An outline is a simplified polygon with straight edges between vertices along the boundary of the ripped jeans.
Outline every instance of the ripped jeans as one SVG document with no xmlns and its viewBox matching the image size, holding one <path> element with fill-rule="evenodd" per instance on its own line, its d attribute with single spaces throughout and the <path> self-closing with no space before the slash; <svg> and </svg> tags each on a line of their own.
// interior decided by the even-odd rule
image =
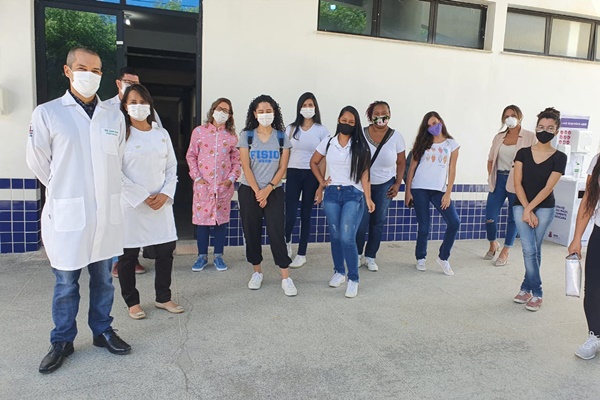
<svg viewBox="0 0 600 400">
<path fill-rule="evenodd" d="M 324 209 L 328 223 L 331 245 L 331 249 L 335 272 L 346 275 L 345 261 L 348 273 L 347 272 L 348 279 L 357 282 L 359 281 L 358 270 L 358 252 L 356 242 L 356 235 L 361 219 L 365 205 L 364 193 L 353 186 L 328 186 L 325 190 L 323 202 Z"/>
</svg>

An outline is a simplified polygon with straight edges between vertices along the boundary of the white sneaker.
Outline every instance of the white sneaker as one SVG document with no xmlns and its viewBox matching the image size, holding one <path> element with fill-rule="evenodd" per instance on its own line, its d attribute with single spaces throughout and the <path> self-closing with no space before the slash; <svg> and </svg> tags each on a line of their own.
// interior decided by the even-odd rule
<svg viewBox="0 0 600 400">
<path fill-rule="evenodd" d="M 292 262 L 289 266 L 291 268 L 299 268 L 303 266 L 306 262 L 306 256 L 296 255 Z"/>
<path fill-rule="evenodd" d="M 347 289 L 345 293 L 345 296 L 349 298 L 353 298 L 357 296 L 358 292 L 358 284 L 360 283 L 350 280 L 348 282 Z"/>
<path fill-rule="evenodd" d="M 336 272 L 330 280 L 329 282 L 329 286 L 332 287 L 336 288 L 346 281 L 346 277 L 345 276 L 341 274 Z"/>
<path fill-rule="evenodd" d="M 286 243 L 287 247 L 287 251 L 288 257 L 292 258 L 292 246 L 291 242 L 288 242 Z"/>
<path fill-rule="evenodd" d="M 297 289 L 294 284 L 291 278 L 287 278 L 282 280 L 282 285 L 281 283 L 282 289 L 283 289 L 286 296 L 296 296 L 297 294 Z"/>
<path fill-rule="evenodd" d="M 371 271 L 378 271 L 378 266 L 375 262 L 375 258 L 365 257 L 366 262 L 368 270 Z"/>
<path fill-rule="evenodd" d="M 585 343 L 579 347 L 575 354 L 578 357 L 585 360 L 589 360 L 595 358 L 596 354 L 600 349 L 600 339 L 593 332 L 589 332 L 589 336 Z"/>
<path fill-rule="evenodd" d="M 260 289 L 263 279 L 263 274 L 258 272 L 254 272 L 248 284 L 248 288 L 254 290 Z"/>
<path fill-rule="evenodd" d="M 416 265 L 416 269 L 420 271 L 426 271 L 426 259 L 418 259 Z"/>
<path fill-rule="evenodd" d="M 359 255 L 358 256 L 358 268 L 362 267 L 362 266 L 366 265 L 366 261 L 364 256 L 361 254 Z"/>
<path fill-rule="evenodd" d="M 452 276 L 454 275 L 454 272 L 451 267 L 449 262 L 446 260 L 442 260 L 438 257 L 436 261 L 437 261 L 438 265 L 440 265 L 445 275 Z"/>
</svg>

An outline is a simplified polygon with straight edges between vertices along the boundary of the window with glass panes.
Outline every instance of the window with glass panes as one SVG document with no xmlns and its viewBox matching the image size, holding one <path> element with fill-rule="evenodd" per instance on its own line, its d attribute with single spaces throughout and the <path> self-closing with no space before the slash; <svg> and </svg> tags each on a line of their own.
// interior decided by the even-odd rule
<svg viewBox="0 0 600 400">
<path fill-rule="evenodd" d="M 507 16 L 504 47 L 505 51 L 589 60 L 600 61 L 599 29 L 600 21 L 589 20 L 553 14 L 509 8 Z"/>
<path fill-rule="evenodd" d="M 320 0 L 318 30 L 336 32 L 446 45 L 479 49 L 483 49 L 487 9 L 486 5 L 480 5 L 453 1 L 431 0 Z"/>
</svg>

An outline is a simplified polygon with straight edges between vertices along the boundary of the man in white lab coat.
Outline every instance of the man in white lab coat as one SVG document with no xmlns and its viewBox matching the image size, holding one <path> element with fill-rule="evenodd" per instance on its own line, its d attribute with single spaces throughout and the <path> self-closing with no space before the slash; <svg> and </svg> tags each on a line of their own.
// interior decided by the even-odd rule
<svg viewBox="0 0 600 400">
<path fill-rule="evenodd" d="M 111 327 L 113 319 L 110 315 L 114 294 L 111 272 L 111 258 L 122 253 L 121 211 L 120 205 L 122 153 L 125 141 L 125 124 L 123 115 L 100 101 L 96 94 L 101 78 L 101 61 L 97 53 L 90 49 L 79 47 L 69 51 L 63 73 L 70 79 L 70 87 L 62 97 L 36 107 L 33 112 L 26 154 L 27 164 L 46 188 L 46 201 L 41 215 L 42 239 L 56 279 L 52 304 L 52 315 L 55 326 L 50 335 L 51 347 L 38 368 L 41 373 L 51 373 L 61 366 L 65 358 L 74 352 L 73 342 L 77 333 L 76 319 L 80 298 L 78 281 L 83 268 L 87 267 L 90 277 L 90 294 L 88 322 L 93 334 L 93 345 L 105 347 L 113 354 L 128 354 L 132 348 L 119 337 Z"/>
<path fill-rule="evenodd" d="M 120 69 L 115 83 L 118 91 L 117 95 L 105 101 L 116 110 L 121 110 L 121 102 L 126 89 L 133 84 L 140 84 L 139 76 L 136 70 L 132 67 L 127 66 Z M 146 272 L 145 268 L 136 259 L 135 272 L 137 274 L 142 274 Z M 112 274 L 114 278 L 118 278 L 118 271 L 117 260 L 113 258 L 113 265 Z M 156 110 L 154 110 L 155 121 L 161 129 L 162 127 L 162 123 Z"/>
</svg>

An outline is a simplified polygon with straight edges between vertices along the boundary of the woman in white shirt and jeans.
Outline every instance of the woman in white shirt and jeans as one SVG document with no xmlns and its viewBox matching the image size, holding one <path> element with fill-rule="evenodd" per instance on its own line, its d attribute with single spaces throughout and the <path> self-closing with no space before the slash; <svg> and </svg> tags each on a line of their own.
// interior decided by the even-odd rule
<svg viewBox="0 0 600 400">
<path fill-rule="evenodd" d="M 415 253 L 417 261 L 416 268 L 420 271 L 426 271 L 425 261 L 427 253 L 427 244 L 430 226 L 430 203 L 438 210 L 444 219 L 447 226 L 437 260 L 444 273 L 449 276 L 455 275 L 448 260 L 460 225 L 460 220 L 451 200 L 451 192 L 455 179 L 459 145 L 449 134 L 441 117 L 436 111 L 430 111 L 423 118 L 413 148 L 413 158 L 408 171 L 405 195 L 405 203 L 409 206 L 414 205 L 418 226 L 418 232 Z"/>
<path fill-rule="evenodd" d="M 364 212 L 356 237 L 358 254 L 362 256 L 364 250 L 366 263 L 369 271 L 378 271 L 378 266 L 375 261 L 376 255 L 379 248 L 390 202 L 398 193 L 403 178 L 406 163 L 404 139 L 400 133 L 387 126 L 391 113 L 388 103 L 381 101 L 376 101 L 369 105 L 366 114 L 371 124 L 364 128 L 364 135 L 371 151 L 370 170 L 371 195 L 376 207 L 376 211 L 372 213 Z M 365 235 L 368 230 L 368 240 L 365 247 Z"/>
<path fill-rule="evenodd" d="M 369 169 L 370 152 L 363 135 L 358 113 L 354 107 L 346 106 L 340 112 L 335 136 L 322 141 L 317 148 L 310 162 L 311 168 L 321 187 L 325 189 L 323 203 L 329 227 L 331 248 L 334 265 L 334 274 L 329 283 L 330 287 L 338 287 L 346 281 L 346 270 L 344 261 L 348 269 L 348 284 L 345 296 L 351 298 L 356 297 L 358 290 L 358 262 L 356 242 L 356 234 L 360 220 L 357 216 L 361 216 L 366 205 L 369 212 L 375 211 L 375 205 L 371 199 L 369 176 Z M 319 164 L 325 156 L 330 175 L 326 180 L 319 168 Z"/>
<path fill-rule="evenodd" d="M 328 130 L 322 125 L 319 107 L 314 94 L 308 92 L 301 95 L 297 104 L 297 112 L 295 121 L 289 125 L 286 131 L 286 135 L 290 140 L 292 147 L 288 165 L 285 192 L 286 214 L 286 223 L 285 230 L 288 253 L 290 257 L 292 253 L 291 242 L 292 234 L 297 218 L 297 212 L 300 196 L 302 196 L 301 211 L 300 237 L 298 251 L 289 268 L 298 268 L 306 263 L 306 254 L 311 224 L 311 214 L 314 203 L 321 201 L 322 192 L 319 188 L 319 183 L 310 169 L 310 160 L 318 144 L 329 136 Z M 324 173 L 324 162 L 321 166 Z"/>
</svg>

